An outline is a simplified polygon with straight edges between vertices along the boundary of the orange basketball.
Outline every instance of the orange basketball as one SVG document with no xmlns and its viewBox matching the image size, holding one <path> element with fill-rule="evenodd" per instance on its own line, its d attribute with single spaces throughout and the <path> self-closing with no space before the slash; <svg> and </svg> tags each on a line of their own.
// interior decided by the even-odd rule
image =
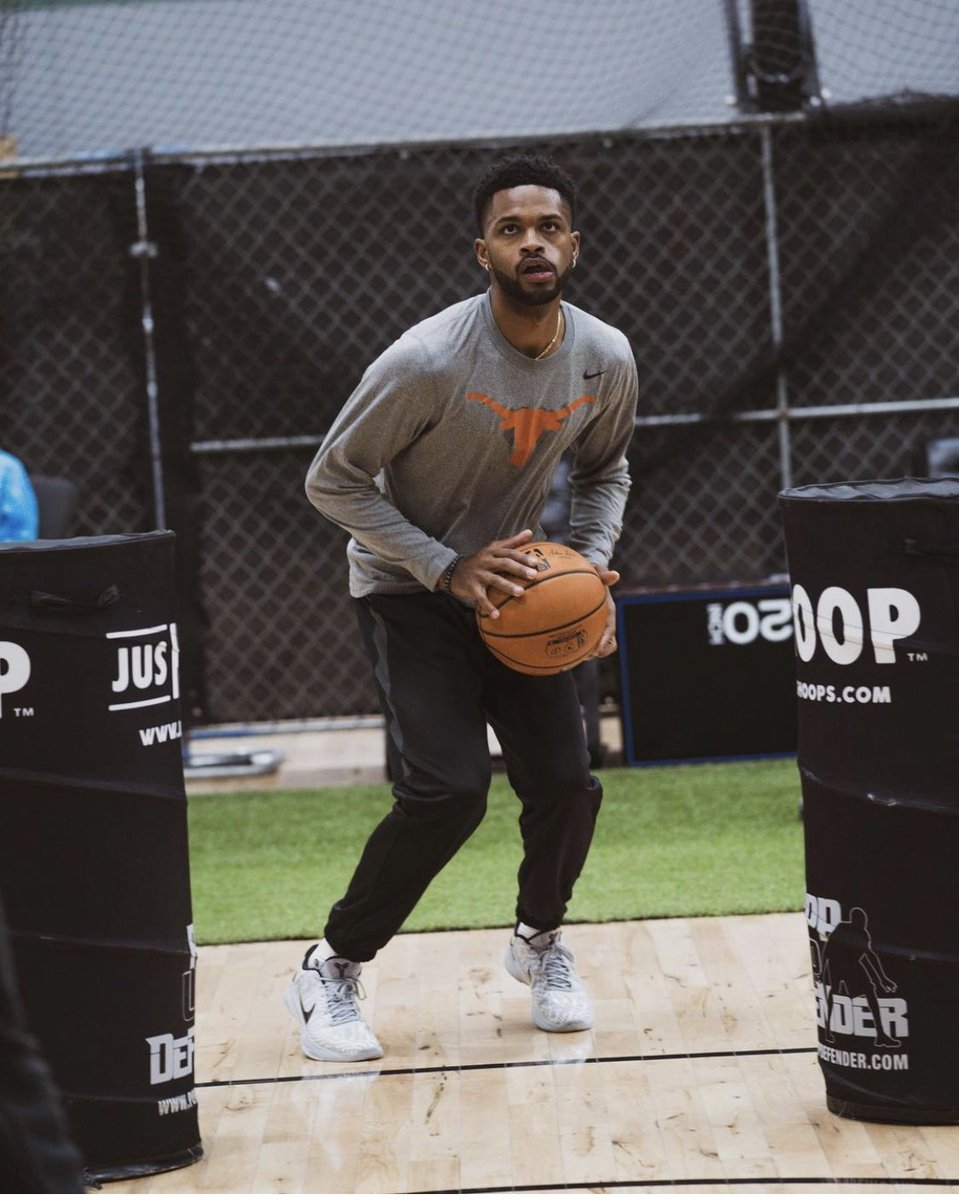
<svg viewBox="0 0 959 1200">
<path fill-rule="evenodd" d="M 524 588 L 524 594 L 518 597 L 491 590 L 489 594 L 501 614 L 495 621 L 477 612 L 477 626 L 487 647 L 497 659 L 520 673 L 534 675 L 552 675 L 578 663 L 591 655 L 599 642 L 606 624 L 608 591 L 591 564 L 575 550 L 559 544 L 539 541 L 519 548 L 537 560 L 537 576 L 532 580 L 516 579 Z"/>
</svg>

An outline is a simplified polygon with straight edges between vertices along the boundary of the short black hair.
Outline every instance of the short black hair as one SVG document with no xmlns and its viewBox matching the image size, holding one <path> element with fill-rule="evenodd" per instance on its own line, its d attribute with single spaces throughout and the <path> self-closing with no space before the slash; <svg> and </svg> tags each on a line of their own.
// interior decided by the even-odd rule
<svg viewBox="0 0 959 1200">
<path fill-rule="evenodd" d="M 473 198 L 475 218 L 480 237 L 483 236 L 485 218 L 493 195 L 502 190 L 528 185 L 534 185 L 556 190 L 569 209 L 571 222 L 575 224 L 576 202 L 576 187 L 570 175 L 554 161 L 541 155 L 529 154 L 518 154 L 499 161 L 488 168 L 476 185 Z"/>
</svg>

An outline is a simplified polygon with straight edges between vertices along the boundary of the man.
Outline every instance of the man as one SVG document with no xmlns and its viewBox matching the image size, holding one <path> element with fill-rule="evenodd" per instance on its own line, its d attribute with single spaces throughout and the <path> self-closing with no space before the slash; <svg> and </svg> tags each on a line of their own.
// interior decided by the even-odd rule
<svg viewBox="0 0 959 1200">
<path fill-rule="evenodd" d="M 520 595 L 519 579 L 535 577 L 533 560 L 522 551 L 532 539 L 560 457 L 570 447 L 574 455 L 570 544 L 588 558 L 608 585 L 620 577 L 607 567 L 620 527 L 629 484 L 625 453 L 634 427 L 637 370 L 624 335 L 560 299 L 580 251 L 573 180 L 542 157 L 519 156 L 493 167 L 475 189 L 476 258 L 489 275 L 490 289 L 412 327 L 370 366 L 328 433 L 307 474 L 307 495 L 324 515 L 349 531 L 350 588 L 400 767 L 393 785 L 394 807 L 370 836 L 345 896 L 333 906 L 322 940 L 308 951 L 286 994 L 287 1006 L 301 1028 L 304 1054 L 321 1061 L 378 1058 L 383 1050 L 357 1007 L 360 969 L 396 933 L 428 885 L 483 819 L 491 771 L 485 723 L 493 726 L 503 750 L 511 785 L 521 801 L 522 858 L 515 930 L 505 957 L 509 973 L 532 986 L 532 1020 L 542 1029 L 557 1032 L 590 1028 L 592 1008 L 558 929 L 589 849 L 601 797 L 600 783 L 590 775 L 581 715 L 571 674 L 537 677 L 518 674 L 497 662 L 478 638 L 473 608 L 496 619 L 492 589 Z M 615 650 L 615 609 L 610 598 L 607 627 L 596 653 L 604 657 Z"/>
</svg>

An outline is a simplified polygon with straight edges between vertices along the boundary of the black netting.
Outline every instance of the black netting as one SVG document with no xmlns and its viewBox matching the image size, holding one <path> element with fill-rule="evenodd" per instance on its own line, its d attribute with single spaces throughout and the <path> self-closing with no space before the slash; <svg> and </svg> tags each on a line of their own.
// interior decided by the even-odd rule
<svg viewBox="0 0 959 1200">
<path fill-rule="evenodd" d="M 744 365 L 770 346 L 769 306 L 760 145 L 752 135 L 659 140 L 607 139 L 607 144 L 562 148 L 562 158 L 583 182 L 585 196 L 581 224 L 585 234 L 582 261 L 569 298 L 623 330 L 631 340 L 639 363 L 642 415 L 707 411 L 720 405 L 732 379 L 739 376 Z"/>
<path fill-rule="evenodd" d="M 777 430 L 773 422 L 740 425 L 706 424 L 676 429 L 641 428 L 635 436 L 630 456 L 634 486 L 615 564 L 623 577 L 623 586 L 651 585 L 761 578 L 784 570 L 776 498 L 782 484 Z"/>
<path fill-rule="evenodd" d="M 319 516 L 306 501 L 302 483 L 312 452 L 277 451 L 258 455 L 223 454 L 204 457 L 202 472 L 204 506 L 201 580 L 211 621 L 206 650 L 208 701 L 218 720 L 266 720 L 375 711 L 376 701 L 372 676 L 362 649 L 347 585 L 346 536 Z"/>
<path fill-rule="evenodd" d="M 794 485 L 875 479 L 894 479 L 912 475 L 923 476 L 927 474 L 928 446 L 937 439 L 959 439 L 959 414 L 954 411 L 913 412 L 861 418 L 818 418 L 797 422 L 792 434 Z M 959 444 L 953 456 L 953 473 L 959 473 Z"/>
<path fill-rule="evenodd" d="M 144 461 L 146 442 L 145 389 L 138 359 L 140 314 L 129 250 L 134 238 L 132 177 L 128 174 L 0 180 L 0 438 L 5 449 L 20 456 L 31 473 L 69 477 L 79 488 L 76 534 L 111 534 L 152 528 L 151 491 Z"/>
<path fill-rule="evenodd" d="M 408 326 L 476 288 L 470 209 L 471 180 L 490 157 L 477 151 L 421 151 L 197 167 L 177 174 L 183 219 L 190 231 L 191 253 L 187 314 L 193 331 L 198 381 L 196 436 L 199 440 L 322 434 L 370 361 Z"/>
<path fill-rule="evenodd" d="M 448 149 L 334 158 L 176 169 L 183 220 L 191 235 L 189 307 L 199 377 L 195 434 L 199 440 L 322 433 L 372 357 L 411 324 L 484 286 L 472 252 L 471 184 L 498 151 Z M 569 292 L 570 299 L 621 327 L 633 341 L 641 360 L 645 413 L 712 409 L 742 365 L 770 340 L 760 152 L 755 138 L 718 137 L 651 141 L 610 138 L 554 145 L 555 156 L 585 183 L 581 222 L 585 235 L 582 260 Z"/>
<path fill-rule="evenodd" d="M 775 166 L 779 219 L 779 240 L 790 403 L 794 405 L 867 404 L 912 398 L 959 396 L 959 345 L 954 337 L 953 304 L 959 281 L 959 131 L 954 120 L 923 124 L 779 130 L 775 140 Z"/>
</svg>

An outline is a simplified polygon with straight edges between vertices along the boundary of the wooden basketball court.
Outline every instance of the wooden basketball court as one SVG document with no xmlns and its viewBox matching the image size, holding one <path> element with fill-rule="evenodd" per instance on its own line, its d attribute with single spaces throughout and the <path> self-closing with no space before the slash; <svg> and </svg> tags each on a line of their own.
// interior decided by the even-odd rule
<svg viewBox="0 0 959 1200">
<path fill-rule="evenodd" d="M 959 1128 L 880 1125 L 844 1120 L 829 1114 L 817 1061 L 806 931 L 802 914 L 571 925 L 566 934 L 596 1007 L 596 1029 L 587 1033 L 548 1036 L 530 1024 L 528 990 L 508 976 L 502 965 L 507 930 L 400 935 L 363 973 L 368 998 L 363 1006 L 384 1046 L 385 1058 L 366 1064 L 316 1063 L 304 1058 L 281 995 L 305 946 L 288 942 L 200 948 L 197 1089 L 204 1159 L 192 1167 L 103 1188 L 128 1193 L 397 1193 L 530 1191 L 673 1192 L 959 1191 Z"/>
</svg>

